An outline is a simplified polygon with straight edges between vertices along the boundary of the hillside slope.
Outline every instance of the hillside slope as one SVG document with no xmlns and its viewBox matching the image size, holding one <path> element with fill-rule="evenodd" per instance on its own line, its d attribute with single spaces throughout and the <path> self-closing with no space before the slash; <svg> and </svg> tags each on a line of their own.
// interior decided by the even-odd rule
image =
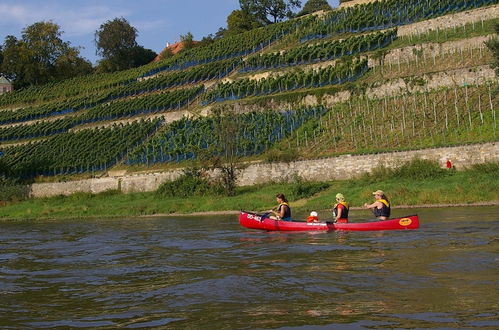
<svg viewBox="0 0 499 330">
<path fill-rule="evenodd" d="M 10 176 L 48 180 L 102 176 L 111 170 L 141 171 L 180 168 L 202 158 L 231 154 L 238 162 L 294 160 L 339 155 L 394 151 L 497 141 L 497 78 L 489 65 L 494 58 L 483 42 L 495 36 L 494 29 L 499 13 L 498 0 L 450 1 L 387 0 L 333 11 L 319 17 L 307 16 L 219 40 L 209 45 L 184 51 L 164 61 L 113 74 L 98 74 L 76 78 L 61 83 L 31 88 L 0 96 L 0 160 Z"/>
</svg>

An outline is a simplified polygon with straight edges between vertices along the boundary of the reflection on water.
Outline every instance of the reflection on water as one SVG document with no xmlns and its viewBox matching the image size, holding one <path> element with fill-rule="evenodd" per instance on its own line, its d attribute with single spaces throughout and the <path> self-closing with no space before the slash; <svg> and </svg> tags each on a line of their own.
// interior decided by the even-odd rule
<svg viewBox="0 0 499 330">
<path fill-rule="evenodd" d="M 343 328 L 382 327 L 490 327 L 499 328 L 497 296 L 498 207 L 438 209 L 420 210 L 421 228 L 416 231 L 303 233 L 270 233 L 245 229 L 238 225 L 236 216 L 196 218 L 132 219 L 90 221 L 24 222 L 3 222 L 0 236 L 0 326 L 13 328 L 42 327 L 121 327 L 130 328 L 159 327 L 266 328 L 308 326 Z"/>
</svg>

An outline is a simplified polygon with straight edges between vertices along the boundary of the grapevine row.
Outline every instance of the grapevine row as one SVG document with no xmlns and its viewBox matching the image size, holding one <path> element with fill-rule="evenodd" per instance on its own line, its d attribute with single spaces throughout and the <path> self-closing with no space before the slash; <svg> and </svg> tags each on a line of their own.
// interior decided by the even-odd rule
<svg viewBox="0 0 499 330">
<path fill-rule="evenodd" d="M 147 72 L 143 75 L 145 77 L 157 74 L 159 72 L 164 71 L 181 70 L 192 66 L 249 55 L 258 51 L 266 47 L 286 35 L 292 32 L 300 26 L 308 23 L 311 18 L 292 20 L 274 24 L 235 35 L 225 37 L 217 40 L 211 44 L 201 47 L 197 47 L 184 51 L 173 57 L 163 61 L 163 65 L 155 68 Z"/>
<path fill-rule="evenodd" d="M 314 39 L 327 37 L 334 34 L 353 33 L 385 29 L 408 24 L 448 14 L 499 3 L 499 0 L 386 0 L 384 1 L 378 1 L 337 10 L 332 12 L 321 21 L 317 22 L 302 34 L 301 42 Z"/>
<path fill-rule="evenodd" d="M 346 60 L 333 66 L 331 65 L 317 70 L 292 72 L 280 76 L 265 78 L 258 80 L 243 79 L 232 82 L 218 84 L 215 88 L 207 92 L 204 97 L 202 103 L 205 105 L 214 102 L 219 102 L 244 98 L 252 96 L 256 96 L 288 91 L 301 88 L 323 87 L 327 85 L 340 84 L 358 79 L 368 70 L 368 64 L 367 59 L 356 59 L 350 62 Z"/>
<path fill-rule="evenodd" d="M 162 121 L 157 119 L 150 121 L 142 121 L 129 124 L 116 124 L 109 128 L 83 130 L 76 132 L 63 133 L 42 141 L 19 146 L 10 147 L 0 150 L 0 156 L 10 170 L 10 174 L 22 177 L 33 177 L 39 175 L 73 174 L 94 171 L 104 170 L 121 160 L 128 152 L 139 144 L 159 127 Z"/>
<path fill-rule="evenodd" d="M 179 162 L 185 160 L 197 158 L 200 153 L 216 156 L 226 153 L 227 138 L 234 144 L 234 152 L 236 156 L 248 156 L 258 154 L 266 150 L 276 142 L 284 138 L 304 123 L 314 118 L 318 118 L 325 112 L 325 108 L 308 108 L 300 110 L 283 112 L 254 112 L 225 118 L 221 117 L 207 117 L 195 119 L 183 119 L 172 123 L 141 147 L 129 156 L 125 163 L 130 165 L 141 164 L 152 164 L 160 162 Z M 225 119 L 234 127 L 229 137 L 223 131 Z"/>
<path fill-rule="evenodd" d="M 396 30 L 390 30 L 383 32 L 378 32 L 359 36 L 355 36 L 342 40 L 336 40 L 324 42 L 312 45 L 305 45 L 288 50 L 281 53 L 268 53 L 249 57 L 245 62 L 241 72 L 273 68 L 279 68 L 335 59 L 344 56 L 355 55 L 363 52 L 372 51 L 387 46 L 396 38 L 397 34 Z"/>
</svg>

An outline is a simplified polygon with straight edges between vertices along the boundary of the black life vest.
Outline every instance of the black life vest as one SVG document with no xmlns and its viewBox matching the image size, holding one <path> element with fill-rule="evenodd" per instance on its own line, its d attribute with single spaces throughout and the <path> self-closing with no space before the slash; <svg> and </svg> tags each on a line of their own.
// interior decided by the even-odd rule
<svg viewBox="0 0 499 330">
<path fill-rule="evenodd" d="M 349 206 L 348 203 L 344 202 L 340 202 L 334 206 L 333 213 L 335 217 L 337 216 L 338 212 L 338 207 L 340 204 L 344 206 L 343 210 L 342 211 L 341 219 L 348 219 L 349 210 Z"/>
<path fill-rule="evenodd" d="M 382 217 L 380 216 L 386 217 L 390 217 L 391 210 L 389 202 L 383 199 L 377 200 L 382 203 L 382 209 L 374 208 L 372 210 L 375 217 Z"/>
<path fill-rule="evenodd" d="M 284 202 L 280 204 L 277 211 L 278 212 L 280 213 L 281 209 L 281 208 L 283 205 L 288 206 L 285 208 L 284 215 L 282 218 L 283 219 L 291 219 L 291 209 L 288 204 L 289 203 Z"/>
</svg>

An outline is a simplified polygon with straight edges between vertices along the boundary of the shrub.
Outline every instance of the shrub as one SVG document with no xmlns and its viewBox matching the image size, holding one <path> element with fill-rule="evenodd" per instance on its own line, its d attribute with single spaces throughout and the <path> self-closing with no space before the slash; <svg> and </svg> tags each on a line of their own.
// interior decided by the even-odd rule
<svg viewBox="0 0 499 330">
<path fill-rule="evenodd" d="M 305 181 L 300 178 L 297 178 L 295 183 L 291 186 L 291 197 L 295 200 L 310 197 L 323 190 L 330 187 L 330 183 L 326 182 Z"/>
<path fill-rule="evenodd" d="M 481 173 L 499 173 L 499 162 L 485 162 L 487 163 L 475 164 L 471 166 L 471 170 L 474 171 Z"/>
<path fill-rule="evenodd" d="M 438 162 L 432 160 L 418 159 L 416 158 L 406 163 L 399 167 L 394 170 L 393 177 L 399 178 L 418 179 L 431 179 L 445 176 L 450 173 L 448 170 L 441 168 Z"/>
<path fill-rule="evenodd" d="M 189 168 L 184 170 L 184 172 L 182 176 L 175 180 L 166 182 L 161 185 L 156 192 L 156 194 L 165 197 L 183 197 L 200 196 L 212 194 L 214 190 L 208 179 L 203 174 L 198 168 Z"/>
<path fill-rule="evenodd" d="M 27 199 L 29 194 L 29 190 L 27 185 L 21 184 L 16 180 L 14 179 L 7 178 L 0 176 L 0 201 L 21 201 Z"/>
<path fill-rule="evenodd" d="M 360 176 L 359 180 L 369 183 L 373 183 L 384 180 L 388 178 L 413 179 L 433 179 L 451 174 L 448 170 L 444 169 L 439 166 L 438 162 L 430 160 L 420 159 L 416 158 L 396 168 L 388 168 L 383 165 L 380 165 L 372 169 L 371 171 Z"/>
<path fill-rule="evenodd" d="M 288 149 L 284 150 L 272 149 L 265 154 L 265 160 L 270 163 L 277 162 L 283 162 L 288 163 L 297 160 L 299 156 L 295 149 Z"/>
</svg>

